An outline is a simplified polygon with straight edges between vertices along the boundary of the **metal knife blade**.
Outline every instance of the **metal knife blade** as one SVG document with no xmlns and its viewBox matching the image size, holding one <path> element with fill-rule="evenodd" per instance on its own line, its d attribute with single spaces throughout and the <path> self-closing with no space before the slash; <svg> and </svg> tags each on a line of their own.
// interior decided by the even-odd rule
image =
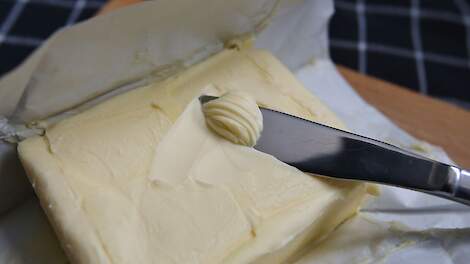
<svg viewBox="0 0 470 264">
<path fill-rule="evenodd" d="M 386 143 L 313 122 L 287 114 L 264 108 L 260 108 L 263 116 L 263 130 L 260 138 L 255 146 L 257 150 L 267 153 L 286 163 L 303 171 L 329 177 L 373 182 L 411 189 L 435 195 L 462 203 L 470 205 L 470 172 L 454 166 L 438 162 L 415 154 Z M 203 96 L 201 102 L 205 102 L 215 98 Z"/>
</svg>

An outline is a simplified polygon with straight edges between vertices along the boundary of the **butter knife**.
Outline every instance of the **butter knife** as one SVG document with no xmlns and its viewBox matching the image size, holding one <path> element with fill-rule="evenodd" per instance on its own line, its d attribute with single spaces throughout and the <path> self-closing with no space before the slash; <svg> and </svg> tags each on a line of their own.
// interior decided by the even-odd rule
<svg viewBox="0 0 470 264">
<path fill-rule="evenodd" d="M 255 149 L 269 154 L 286 163 L 303 171 L 329 177 L 353 180 L 365 181 L 410 189 L 441 197 L 468 205 L 470 205 L 470 171 L 452 165 L 446 164 L 415 154 L 392 145 L 376 140 L 313 122 L 287 114 L 264 108 L 260 108 L 263 116 L 263 130 L 257 143 Z M 200 99 L 202 103 L 206 102 L 217 97 L 203 96 Z"/>
</svg>

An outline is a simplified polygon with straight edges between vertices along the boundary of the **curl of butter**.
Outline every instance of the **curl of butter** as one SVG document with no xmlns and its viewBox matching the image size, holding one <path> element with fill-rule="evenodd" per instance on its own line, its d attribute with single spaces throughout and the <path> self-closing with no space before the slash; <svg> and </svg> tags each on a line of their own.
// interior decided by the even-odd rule
<svg viewBox="0 0 470 264">
<path fill-rule="evenodd" d="M 260 135 L 263 128 L 263 121 L 261 112 L 255 100 L 249 95 L 240 91 L 231 91 L 218 98 L 203 104 L 202 108 L 205 118 L 207 126 L 214 132 L 220 136 L 236 144 L 243 145 L 251 147 L 255 145 Z"/>
</svg>

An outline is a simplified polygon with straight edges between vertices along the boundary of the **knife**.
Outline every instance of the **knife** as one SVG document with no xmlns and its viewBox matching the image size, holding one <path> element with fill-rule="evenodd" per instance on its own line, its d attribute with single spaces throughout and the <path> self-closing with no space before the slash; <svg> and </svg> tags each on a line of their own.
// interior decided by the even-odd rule
<svg viewBox="0 0 470 264">
<path fill-rule="evenodd" d="M 328 177 L 371 182 L 415 190 L 462 203 L 470 206 L 470 171 L 451 165 L 439 162 L 407 151 L 387 143 L 317 123 L 284 113 L 260 107 L 263 118 L 263 131 L 254 148 L 271 155 L 283 162 L 295 167 L 302 171 Z M 204 103 L 218 97 L 206 96 L 200 96 L 200 102 Z"/>
</svg>

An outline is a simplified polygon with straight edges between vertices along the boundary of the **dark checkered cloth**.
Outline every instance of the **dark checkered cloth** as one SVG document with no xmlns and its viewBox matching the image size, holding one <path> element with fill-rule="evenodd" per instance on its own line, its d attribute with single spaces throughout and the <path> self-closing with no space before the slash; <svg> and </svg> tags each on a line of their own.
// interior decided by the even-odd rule
<svg viewBox="0 0 470 264">
<path fill-rule="evenodd" d="M 107 0 L 0 0 L 0 75 L 9 71 L 22 62 L 30 53 L 54 32 L 59 29 L 73 24 L 93 16 Z"/>
<path fill-rule="evenodd" d="M 402 85 L 411 89 L 455 103 L 470 109 L 470 0 L 335 0 L 336 10 L 330 26 L 331 52 L 334 61 L 365 73 Z M 59 28 L 70 25 L 93 16 L 106 0 L 0 0 L 0 75 L 7 72 L 23 61 L 42 41 Z"/>
<path fill-rule="evenodd" d="M 339 64 L 343 64 L 367 74 L 399 84 L 420 92 L 459 104 L 470 109 L 470 1 L 460 0 L 360 0 L 335 0 L 336 12 L 330 25 L 330 42 L 332 59 Z"/>
</svg>

